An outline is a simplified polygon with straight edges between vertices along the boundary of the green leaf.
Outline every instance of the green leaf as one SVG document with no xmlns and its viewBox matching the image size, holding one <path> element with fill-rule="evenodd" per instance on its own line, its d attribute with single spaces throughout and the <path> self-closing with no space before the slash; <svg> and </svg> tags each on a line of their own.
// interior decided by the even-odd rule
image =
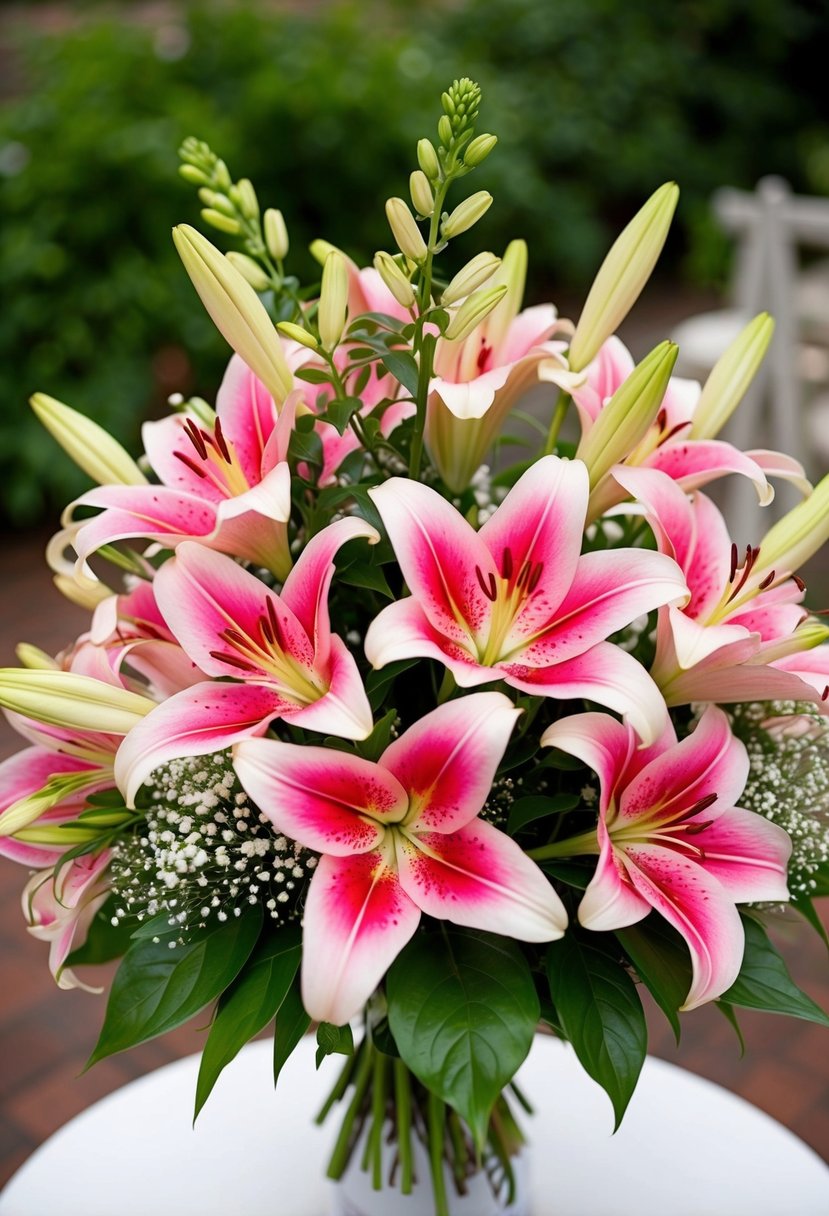
<svg viewBox="0 0 829 1216">
<path fill-rule="evenodd" d="M 366 678 L 365 685 L 372 711 L 376 712 L 380 707 L 391 685 L 396 677 L 420 661 L 416 658 L 394 661 L 381 669 L 369 672 Z"/>
<path fill-rule="evenodd" d="M 647 1031 L 643 1009 L 634 983 L 619 961 L 599 947 L 581 940 L 569 931 L 562 939 L 550 945 L 547 955 L 547 970 L 552 998 L 563 1029 L 585 1071 L 605 1089 L 613 1105 L 617 1130 L 634 1090 L 646 1055 Z"/>
<path fill-rule="evenodd" d="M 363 404 L 357 396 L 332 400 L 326 405 L 325 412 L 321 417 L 335 428 L 339 434 L 343 435 L 348 428 L 351 417 L 358 412 Z"/>
<path fill-rule="evenodd" d="M 315 431 L 303 432 L 295 429 L 291 437 L 289 448 L 289 456 L 292 461 L 305 461 L 317 465 L 322 465 L 322 443 L 320 437 Z"/>
<path fill-rule="evenodd" d="M 370 561 L 365 560 L 356 562 L 337 574 L 340 581 L 346 584 L 378 592 L 392 601 L 395 597 L 388 583 L 382 568 Z"/>
<path fill-rule="evenodd" d="M 299 379 L 311 384 L 320 385 L 325 384 L 330 386 L 331 380 L 331 372 L 321 369 L 306 367 L 302 367 L 295 370 L 294 375 Z"/>
<path fill-rule="evenodd" d="M 222 996 L 202 1053 L 197 1085 L 194 1117 L 195 1121 L 223 1069 L 254 1036 L 276 1015 L 293 983 L 299 967 L 301 955 L 301 931 L 297 925 L 288 924 L 262 940 L 233 984 Z"/>
<path fill-rule="evenodd" d="M 315 1061 L 318 1070 L 324 1058 L 331 1054 L 351 1055 L 354 1049 L 353 1036 L 350 1025 L 346 1024 L 338 1026 L 327 1022 L 323 1022 L 318 1025 L 316 1036 L 317 1046 Z"/>
<path fill-rule="evenodd" d="M 394 963 L 387 976 L 388 1020 L 398 1051 L 409 1069 L 434 1093 L 456 1109 L 469 1126 L 480 1149 L 485 1143 L 490 1112 L 502 1088 L 510 1081 L 530 1049 L 539 1014 L 539 1001 L 527 962 L 519 947 L 508 939 L 451 926 L 416 935 Z"/>
<path fill-rule="evenodd" d="M 556 860 L 542 861 L 538 863 L 540 867 L 545 873 L 578 890 L 585 890 L 589 884 L 595 872 L 595 864 L 591 861 L 563 860 Z"/>
<path fill-rule="evenodd" d="M 135 940 L 123 960 L 113 982 L 99 1039 L 87 1065 L 158 1036 L 182 1024 L 221 994 L 236 977 L 255 945 L 262 923 L 262 909 L 258 906 L 202 933 L 190 943 L 170 949 L 167 942 L 154 943 L 145 939 Z"/>
<path fill-rule="evenodd" d="M 792 906 L 812 927 L 829 950 L 829 936 L 811 897 L 807 896 L 799 896 L 796 901 L 792 901 Z"/>
<path fill-rule="evenodd" d="M 513 803 L 510 809 L 507 828 L 508 834 L 513 835 L 526 825 L 540 818 L 574 809 L 579 803 L 579 796 L 563 793 L 552 796 L 529 796 L 520 798 Z"/>
<path fill-rule="evenodd" d="M 746 938 L 743 962 L 737 981 L 720 997 L 725 1003 L 768 1012 L 786 1014 L 829 1027 L 829 1016 L 792 981 L 784 962 L 760 924 L 750 916 L 743 916 L 743 923 Z"/>
<path fill-rule="evenodd" d="M 376 762 L 391 742 L 391 733 L 398 716 L 396 708 L 390 708 L 384 716 L 377 722 L 368 738 L 356 745 L 359 754 L 364 758 Z"/>
<path fill-rule="evenodd" d="M 299 978 L 296 977 L 283 1002 L 277 1015 L 274 1036 L 274 1085 L 278 1084 L 278 1079 L 285 1064 L 306 1032 L 311 1021 L 302 1003 Z"/>
<path fill-rule="evenodd" d="M 677 1043 L 680 1041 L 680 1024 L 678 1010 L 684 1003 L 691 986 L 692 972 L 690 955 L 684 940 L 664 919 L 652 912 L 643 922 L 616 931 L 616 936 L 643 982 L 671 1024 Z"/>
<path fill-rule="evenodd" d="M 407 389 L 413 398 L 417 397 L 418 388 L 419 370 L 417 362 L 410 353 L 403 351 L 390 351 L 382 357 L 381 362 L 396 380 Z"/>
<path fill-rule="evenodd" d="M 726 1002 L 718 999 L 715 1003 L 716 1007 L 723 1015 L 729 1023 L 737 1036 L 740 1048 L 740 1058 L 744 1057 L 746 1047 L 744 1037 L 737 1018 L 736 1012 L 733 1007 Z"/>
<path fill-rule="evenodd" d="M 171 912 L 164 911 L 151 918 L 140 922 L 133 926 L 131 936 L 134 941 L 139 940 L 168 937 L 180 933 L 180 927 L 176 924 L 171 922 Z"/>
<path fill-rule="evenodd" d="M 111 896 L 94 916 L 87 933 L 86 941 L 69 955 L 65 966 L 72 967 L 79 965 L 97 965 L 124 955 L 130 946 L 134 921 L 131 917 L 120 920 L 117 925 L 112 925 L 111 920 L 115 905 L 115 897 Z"/>
</svg>

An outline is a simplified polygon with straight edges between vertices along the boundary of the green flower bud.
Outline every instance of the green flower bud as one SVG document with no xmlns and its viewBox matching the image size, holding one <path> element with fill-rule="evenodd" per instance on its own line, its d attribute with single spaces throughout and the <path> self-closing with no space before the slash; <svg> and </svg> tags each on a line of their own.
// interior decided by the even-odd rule
<svg viewBox="0 0 829 1216">
<path fill-rule="evenodd" d="M 445 333 L 445 338 L 450 341 L 463 341 L 493 310 L 505 295 L 507 291 L 506 285 L 476 292 L 468 297 L 453 316 Z"/>
<path fill-rule="evenodd" d="M 426 138 L 418 140 L 417 149 L 417 158 L 419 166 L 429 180 L 433 182 L 437 180 L 440 174 L 440 167 L 438 157 L 434 147 L 430 140 Z"/>
<path fill-rule="evenodd" d="M 477 167 L 488 156 L 497 143 L 497 136 L 490 134 L 481 134 L 473 139 L 465 150 L 463 159 L 465 164 L 470 167 Z"/>
<path fill-rule="evenodd" d="M 199 190 L 199 199 L 205 206 L 213 209 L 228 217 L 233 218 L 236 216 L 237 208 L 227 195 L 205 187 Z"/>
<path fill-rule="evenodd" d="M 326 349 L 333 350 L 341 338 L 346 321 L 348 297 L 348 270 L 344 255 L 338 250 L 332 250 L 326 258 L 323 269 L 317 318 L 321 342 Z"/>
<path fill-rule="evenodd" d="M 44 651 L 30 643 L 19 643 L 15 649 L 16 656 L 22 666 L 31 669 L 55 670 L 59 667 L 58 663 Z"/>
<path fill-rule="evenodd" d="M 455 303 L 464 298 L 483 283 L 491 276 L 501 263 L 501 259 L 490 252 L 483 252 L 471 259 L 452 279 L 442 295 L 441 302 L 447 305 Z"/>
<path fill-rule="evenodd" d="M 286 337 L 297 342 L 310 349 L 315 350 L 319 350 L 319 344 L 315 336 L 301 326 L 290 322 L 278 322 L 276 328 Z"/>
<path fill-rule="evenodd" d="M 441 101 L 445 113 L 451 117 L 455 115 L 456 107 L 454 102 L 449 92 L 442 92 Z"/>
<path fill-rule="evenodd" d="M 231 177 L 226 165 L 223 160 L 216 158 L 213 170 L 213 179 L 218 188 L 223 191 L 228 191 L 232 183 Z"/>
<path fill-rule="evenodd" d="M 414 170 L 410 176 L 410 192 L 413 204 L 418 214 L 427 217 L 432 215 L 434 208 L 434 198 L 428 178 L 422 170 Z"/>
<path fill-rule="evenodd" d="M 186 181 L 192 184 L 201 186 L 208 184 L 210 178 L 200 169 L 194 165 L 185 163 L 179 166 L 179 175 Z"/>
<path fill-rule="evenodd" d="M 201 211 L 202 219 L 213 227 L 219 230 L 232 235 L 238 235 L 241 230 L 241 226 L 238 221 L 212 208 L 206 208 Z"/>
<path fill-rule="evenodd" d="M 308 248 L 312 256 L 319 264 L 324 266 L 327 257 L 329 253 L 338 247 L 321 238 L 316 238 Z"/>
<path fill-rule="evenodd" d="M 422 235 L 406 203 L 400 198 L 391 198 L 386 203 L 386 215 L 394 237 L 400 250 L 408 257 L 418 263 L 424 261 L 427 255 L 427 247 Z"/>
<path fill-rule="evenodd" d="M 287 255 L 289 248 L 289 241 L 287 229 L 282 212 L 277 209 L 270 208 L 265 211 L 263 219 L 264 236 L 268 252 L 277 261 L 283 261 Z"/>
<path fill-rule="evenodd" d="M 257 292 L 264 292 L 271 287 L 270 279 L 258 263 L 247 255 L 232 250 L 225 255 L 227 259 L 245 278 Z"/>
<path fill-rule="evenodd" d="M 145 485 L 147 480 L 133 459 L 117 441 L 95 422 L 66 405 L 43 393 L 35 393 L 29 401 L 37 418 L 75 463 L 95 482 L 102 485 Z"/>
<path fill-rule="evenodd" d="M 741 332 L 720 357 L 707 378 L 693 417 L 689 439 L 710 439 L 715 437 L 726 423 L 747 391 L 766 353 L 774 331 L 774 320 L 765 312 L 755 317 Z"/>
<path fill-rule="evenodd" d="M 451 121 L 448 116 L 443 114 L 438 123 L 438 134 L 443 146 L 447 148 L 451 145 L 453 137 L 453 133 Z"/>
<path fill-rule="evenodd" d="M 443 237 L 447 239 L 457 236 L 470 228 L 486 213 L 494 200 L 488 191 L 478 191 L 458 205 L 448 217 L 443 222 L 441 230 Z"/>
<path fill-rule="evenodd" d="M 374 265 L 384 283 L 401 306 L 412 309 L 416 302 L 415 293 L 410 282 L 393 257 L 384 251 L 379 251 L 375 254 Z"/>
<path fill-rule="evenodd" d="M 235 197 L 240 210 L 247 219 L 255 220 L 259 218 L 260 211 L 257 196 L 254 188 L 249 179 L 241 179 L 235 186 L 231 192 L 231 197 Z"/>
</svg>

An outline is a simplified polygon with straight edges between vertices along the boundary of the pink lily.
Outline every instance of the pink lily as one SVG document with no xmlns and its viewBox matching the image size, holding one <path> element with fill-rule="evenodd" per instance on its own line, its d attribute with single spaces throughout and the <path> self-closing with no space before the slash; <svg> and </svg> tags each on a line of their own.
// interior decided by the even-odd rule
<svg viewBox="0 0 829 1216">
<path fill-rule="evenodd" d="M 64 964 L 71 953 L 85 942 L 91 921 L 109 895 L 110 886 L 107 873 L 111 854 L 108 849 L 95 856 L 83 854 L 59 869 L 57 876 L 52 869 L 34 873 L 24 889 L 21 901 L 30 933 L 40 940 L 50 942 L 49 967 L 58 985 L 62 989 L 80 988 L 92 992 L 101 992 L 81 982 Z"/>
<path fill-rule="evenodd" d="M 728 443 L 714 438 L 691 438 L 691 430 L 702 387 L 695 381 L 672 377 L 658 414 L 645 437 L 624 459 L 623 466 L 642 466 L 663 471 L 686 490 L 696 489 L 715 479 L 731 473 L 738 473 L 752 480 L 762 504 L 770 502 L 774 492 L 767 479 L 767 474 L 792 480 L 805 493 L 810 489 L 802 466 L 787 456 L 759 449 L 745 453 Z M 586 369 L 586 382 L 572 388 L 572 397 L 579 414 L 583 435 L 588 433 L 605 404 L 633 371 L 634 361 L 621 340 L 614 336 L 604 343 L 595 359 Z M 611 472 L 603 484 L 595 490 L 592 515 L 597 516 L 626 497 L 624 490 Z"/>
<path fill-rule="evenodd" d="M 323 854 L 312 879 L 305 905 L 302 972 L 302 1001 L 311 1017 L 342 1025 L 359 1011 L 418 926 L 421 913 L 528 941 L 550 941 L 562 936 L 567 918 L 562 903 L 542 872 L 507 835 L 479 818 L 518 713 L 504 694 L 485 691 L 444 704 L 415 723 L 373 763 L 345 752 L 254 738 L 234 747 L 234 761 L 241 783 L 276 830 Z"/>
<path fill-rule="evenodd" d="M 498 269 L 487 283 L 488 288 L 506 285 L 507 293 L 491 313 L 464 338 L 451 341 L 443 337 L 438 340 L 434 360 L 434 377 L 430 385 L 425 436 L 429 452 L 449 490 L 459 493 L 465 489 L 501 429 L 506 416 L 523 394 L 540 381 L 549 381 L 569 389 L 582 378 L 569 372 L 563 353 L 567 340 L 552 340 L 556 332 L 569 336 L 572 331 L 571 323 L 558 320 L 556 310 L 550 303 L 520 311 L 526 275 L 527 251 L 524 241 L 511 242 Z"/>
<path fill-rule="evenodd" d="M 786 831 L 755 813 L 734 806 L 744 787 L 750 764 L 743 744 L 732 735 L 725 713 L 712 706 L 705 711 L 692 734 L 678 743 L 671 727 L 651 747 L 641 748 L 631 729 L 604 714 L 592 713 L 563 718 L 548 728 L 540 741 L 580 758 L 598 774 L 602 786 L 597 831 L 536 851 L 536 855 L 598 853 L 597 869 L 579 905 L 578 918 L 583 926 L 604 932 L 638 923 L 654 909 L 684 937 L 692 958 L 692 984 L 682 1008 L 688 1010 L 719 997 L 733 984 L 741 967 L 745 936 L 736 903 L 788 900 L 787 865 L 792 843 Z"/>
<path fill-rule="evenodd" d="M 331 632 L 326 599 L 334 571 L 334 554 L 349 540 L 362 537 L 377 541 L 377 532 L 361 520 L 349 517 L 329 525 L 309 541 L 278 595 L 229 558 L 193 543 L 184 543 L 158 573 L 155 585 L 157 602 L 170 631 L 188 655 L 211 679 L 183 690 L 161 704 L 129 732 L 116 757 L 116 779 L 130 806 L 140 785 L 155 768 L 177 757 L 209 754 L 229 747 L 240 739 L 263 734 L 276 717 L 298 726 L 351 739 L 367 738 L 374 723 L 355 661 L 340 637 Z"/>
<path fill-rule="evenodd" d="M 78 525 L 75 546 L 81 563 L 103 545 L 130 538 L 142 537 L 171 548 L 189 539 L 271 569 L 282 579 L 291 567 L 286 525 L 290 515 L 290 471 L 286 460 L 298 395 L 290 394 L 277 417 L 274 400 L 238 356 L 232 356 L 218 393 L 216 422 L 212 428 L 192 417 L 178 414 L 144 426 L 142 433 L 148 460 L 163 484 L 103 486 L 87 492 L 67 508 L 63 523 L 70 523 L 77 506 L 103 507 L 102 513 Z"/>
<path fill-rule="evenodd" d="M 384 608 L 370 626 L 365 641 L 366 654 L 375 669 L 399 659 L 420 656 L 436 659 L 447 667 L 462 688 L 502 679 L 526 693 L 561 698 L 587 697 L 629 716 L 643 739 L 652 739 L 664 726 L 666 707 L 651 678 L 633 657 L 604 639 L 642 613 L 688 596 L 680 571 L 672 559 L 637 548 L 580 554 L 588 493 L 588 473 L 583 463 L 547 455 L 525 473 L 478 533 L 452 505 L 428 486 L 397 477 L 370 491 L 387 531 L 411 595 Z"/>
<path fill-rule="evenodd" d="M 783 563 L 778 571 L 765 569 L 759 556 L 764 548 L 748 549 L 742 564 L 723 517 L 711 500 L 698 491 L 690 498 L 662 471 L 616 467 L 614 474 L 621 486 L 643 504 L 661 552 L 674 558 L 682 569 L 692 596 L 684 606 L 673 605 L 660 610 L 655 660 L 651 671 L 669 706 L 692 702 L 785 699 L 821 701 L 829 679 L 829 651 L 817 645 L 827 634 L 820 626 L 816 631 L 802 605 L 804 585 Z"/>
</svg>

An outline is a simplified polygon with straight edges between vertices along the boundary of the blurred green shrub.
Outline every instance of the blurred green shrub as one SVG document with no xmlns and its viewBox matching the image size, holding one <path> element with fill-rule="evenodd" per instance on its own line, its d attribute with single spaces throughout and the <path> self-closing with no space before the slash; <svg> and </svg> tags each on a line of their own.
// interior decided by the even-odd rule
<svg viewBox="0 0 829 1216">
<path fill-rule="evenodd" d="M 538 292 L 587 283 L 612 233 L 661 181 L 674 176 L 684 188 L 677 252 L 686 254 L 697 273 L 710 274 L 722 249 L 707 218 L 708 195 L 724 182 L 750 187 L 763 172 L 781 172 L 803 189 L 803 163 L 825 139 L 826 104 L 819 53 L 819 9 L 807 0 L 678 0 L 662 7 L 645 0 L 449 0 L 413 6 L 405 0 L 362 1 L 287 13 L 255 5 L 181 5 L 161 28 L 96 16 L 88 6 L 59 36 L 21 28 L 14 57 L 17 92 L 0 107 L 0 258 L 6 298 L 0 316 L 0 503 L 14 520 L 25 522 L 61 505 L 83 486 L 29 416 L 26 397 L 41 388 L 88 412 L 130 445 L 136 443 L 139 424 L 173 390 L 213 392 L 226 355 L 178 265 L 169 237 L 171 224 L 197 217 L 195 193 L 176 177 L 176 147 L 188 133 L 207 139 L 236 174 L 253 178 L 263 204 L 283 209 L 292 239 L 291 270 L 313 276 L 306 243 L 321 234 L 366 261 L 387 238 L 381 205 L 389 194 L 404 194 L 417 137 L 433 130 L 440 91 L 454 75 L 473 75 L 485 89 L 481 129 L 495 130 L 501 141 L 485 172 L 496 202 L 475 236 L 497 251 L 515 234 L 529 239 Z"/>
</svg>

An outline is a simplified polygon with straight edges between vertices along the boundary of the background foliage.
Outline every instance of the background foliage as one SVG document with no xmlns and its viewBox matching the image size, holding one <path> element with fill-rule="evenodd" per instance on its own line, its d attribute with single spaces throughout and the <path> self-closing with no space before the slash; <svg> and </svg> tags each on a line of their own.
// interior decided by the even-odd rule
<svg viewBox="0 0 829 1216">
<path fill-rule="evenodd" d="M 135 443 L 140 422 L 174 390 L 213 393 L 226 356 L 173 253 L 169 227 L 197 216 L 194 193 L 176 177 L 176 147 L 190 133 L 212 142 L 238 176 L 252 177 L 264 204 L 283 208 L 292 238 L 291 270 L 314 275 L 304 247 L 321 234 L 364 261 L 385 241 L 382 200 L 404 192 L 417 138 L 432 129 L 438 95 L 452 77 L 467 73 L 485 88 L 481 125 L 502 139 L 487 166 L 487 184 L 497 199 L 479 234 L 498 252 L 514 234 L 528 238 L 535 277 L 530 293 L 551 296 L 588 281 L 613 233 L 661 181 L 676 177 L 684 192 L 674 254 L 691 274 L 708 279 L 722 269 L 723 247 L 708 218 L 708 197 L 721 184 L 751 187 L 763 173 L 782 172 L 801 191 L 829 185 L 827 105 L 819 53 L 820 8 L 804 0 L 681 0 L 660 7 L 644 0 L 448 0 L 417 5 L 388 0 L 381 5 L 343 2 L 286 13 L 264 5 L 170 5 L 161 25 L 142 20 L 142 6 L 128 6 L 120 21 L 84 5 L 59 33 L 48 33 L 29 11 L 14 32 L 12 87 L 0 110 L 0 261 L 6 296 L 0 317 L 0 505 L 19 523 L 61 506 L 82 485 L 28 415 L 27 396 L 40 388 L 91 414 L 127 443 Z"/>
</svg>

